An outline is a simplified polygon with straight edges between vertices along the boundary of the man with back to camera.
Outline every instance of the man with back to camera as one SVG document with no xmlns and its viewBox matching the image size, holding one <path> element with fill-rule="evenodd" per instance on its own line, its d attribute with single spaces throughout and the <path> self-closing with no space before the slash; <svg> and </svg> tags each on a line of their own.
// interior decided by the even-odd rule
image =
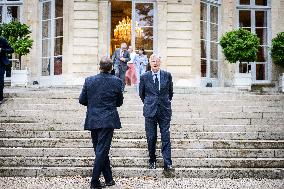
<svg viewBox="0 0 284 189">
<path fill-rule="evenodd" d="M 115 185 L 115 181 L 113 180 L 111 167 L 110 166 L 109 153 L 112 139 L 114 131 L 114 129 L 121 129 L 121 124 L 117 108 L 123 104 L 123 82 L 118 78 L 110 74 L 113 66 L 111 59 L 103 57 L 100 62 L 100 73 L 94 76 L 86 78 L 82 91 L 79 98 L 79 103 L 87 107 L 87 112 L 84 127 L 85 130 L 90 130 L 91 132 L 92 141 L 96 157 L 94 163 L 91 184 L 91 189 L 100 189 L 106 186 L 111 186 Z M 105 183 L 100 182 L 99 178 L 102 172 L 105 179 Z"/>
<path fill-rule="evenodd" d="M 171 101 L 173 97 L 173 88 L 172 77 L 170 73 L 160 69 L 161 58 L 156 54 L 152 54 L 149 60 L 151 68 L 151 71 L 148 71 L 141 76 L 140 80 L 139 91 L 139 95 L 144 105 L 143 110 L 143 114 L 145 118 L 145 128 L 148 146 L 149 156 L 149 169 L 156 169 L 156 156 L 157 128 L 157 123 L 159 126 L 161 134 L 162 148 L 161 150 L 163 156 L 164 164 L 164 170 L 163 172 L 166 177 L 170 177 L 174 176 L 174 169 L 172 166 L 171 153 L 170 130 L 170 123 L 172 114 L 171 105 Z"/>
<path fill-rule="evenodd" d="M 114 65 L 115 75 L 115 76 L 119 78 L 125 83 L 125 76 L 127 69 L 127 62 L 131 61 L 130 60 L 130 55 L 128 51 L 127 50 L 127 44 L 125 43 L 121 43 L 121 48 L 115 50 L 115 51 L 112 56 L 112 60 Z"/>
<path fill-rule="evenodd" d="M 10 63 L 8 58 L 7 55 L 8 54 L 10 54 L 14 52 L 13 48 L 11 47 L 5 38 L 1 37 L 0 38 L 0 104 L 4 103 L 3 102 L 4 97 L 3 96 L 4 82 L 4 78 L 5 70 L 6 66 Z"/>
</svg>

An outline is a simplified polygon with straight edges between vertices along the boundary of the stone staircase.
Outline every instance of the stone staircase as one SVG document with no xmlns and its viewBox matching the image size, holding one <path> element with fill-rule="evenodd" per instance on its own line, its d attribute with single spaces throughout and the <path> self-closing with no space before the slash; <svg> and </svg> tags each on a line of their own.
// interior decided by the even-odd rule
<svg viewBox="0 0 284 189">
<path fill-rule="evenodd" d="M 172 155 L 177 177 L 196 177 L 241 178 L 246 177 L 284 179 L 284 94 L 259 94 L 236 91 L 232 89 L 188 89 L 176 88 L 173 103 L 173 119 L 171 123 Z M 0 106 L 0 176 L 72 176 L 76 175 L 91 176 L 92 165 L 94 156 L 89 132 L 83 130 L 83 124 L 86 108 L 78 104 L 79 88 L 43 88 L 35 89 L 7 88 L 6 93 L 7 101 Z M 147 146 L 144 129 L 144 119 L 142 115 L 142 104 L 132 88 L 128 88 L 125 94 L 124 105 L 119 109 L 123 128 L 115 131 L 111 152 L 111 159 L 114 175 L 122 177 L 147 176 L 155 176 L 162 177 L 162 160 L 160 150 L 157 151 L 159 168 L 155 170 L 147 170 Z"/>
</svg>

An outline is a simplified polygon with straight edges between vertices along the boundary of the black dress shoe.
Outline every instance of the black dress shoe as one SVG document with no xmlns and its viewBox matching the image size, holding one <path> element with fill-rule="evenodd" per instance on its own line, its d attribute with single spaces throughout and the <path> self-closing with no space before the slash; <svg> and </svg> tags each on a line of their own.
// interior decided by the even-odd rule
<svg viewBox="0 0 284 189">
<path fill-rule="evenodd" d="M 170 178 L 175 177 L 175 169 L 171 166 L 173 165 L 168 165 L 164 167 L 164 169 L 163 173 L 166 178 Z"/>
<path fill-rule="evenodd" d="M 114 186 L 116 184 L 114 180 L 113 180 L 109 182 L 105 182 L 105 185 L 108 186 Z"/>
<path fill-rule="evenodd" d="M 106 185 L 104 183 L 100 182 L 99 185 L 98 185 L 93 186 L 92 184 L 90 188 L 93 189 L 101 189 L 106 187 Z"/>
<path fill-rule="evenodd" d="M 156 162 L 149 162 L 149 169 L 156 169 Z"/>
</svg>

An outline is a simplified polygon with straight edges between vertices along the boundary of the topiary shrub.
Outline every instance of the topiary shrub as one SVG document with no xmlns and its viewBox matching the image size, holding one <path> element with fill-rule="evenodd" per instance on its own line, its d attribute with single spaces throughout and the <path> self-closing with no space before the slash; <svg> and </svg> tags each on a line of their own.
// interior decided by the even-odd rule
<svg viewBox="0 0 284 189">
<path fill-rule="evenodd" d="M 252 62 L 256 60 L 259 47 L 260 43 L 260 39 L 254 34 L 247 30 L 240 28 L 241 29 L 234 30 L 226 33 L 221 37 L 220 44 L 223 50 L 224 55 L 227 60 L 231 63 L 235 63 L 239 61 L 241 65 L 244 62 Z"/>
<path fill-rule="evenodd" d="M 12 22 L 0 24 L 0 36 L 1 36 L 7 39 L 9 43 L 13 48 L 15 52 L 19 57 L 19 61 L 20 67 L 21 69 L 21 58 L 23 55 L 27 55 L 32 47 L 33 40 L 31 39 L 30 35 L 31 31 L 28 25 L 21 23 L 18 21 L 12 21 Z"/>
<path fill-rule="evenodd" d="M 279 32 L 281 33 L 278 33 L 276 37 L 272 39 L 271 58 L 272 57 L 274 63 L 283 67 L 284 69 L 284 32 Z"/>
</svg>

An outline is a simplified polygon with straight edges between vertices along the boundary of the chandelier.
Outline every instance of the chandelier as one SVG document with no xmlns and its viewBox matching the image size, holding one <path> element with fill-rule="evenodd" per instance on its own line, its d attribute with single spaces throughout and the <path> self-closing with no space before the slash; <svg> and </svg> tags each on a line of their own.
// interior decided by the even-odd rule
<svg viewBox="0 0 284 189">
<path fill-rule="evenodd" d="M 127 18 L 123 18 L 121 22 L 120 20 L 119 23 L 114 30 L 114 37 L 120 41 L 130 42 L 131 40 L 131 31 L 132 21 L 127 15 Z M 140 37 L 142 36 L 143 30 L 139 26 L 137 20 L 135 23 L 135 27 L 136 37 Z"/>
</svg>

